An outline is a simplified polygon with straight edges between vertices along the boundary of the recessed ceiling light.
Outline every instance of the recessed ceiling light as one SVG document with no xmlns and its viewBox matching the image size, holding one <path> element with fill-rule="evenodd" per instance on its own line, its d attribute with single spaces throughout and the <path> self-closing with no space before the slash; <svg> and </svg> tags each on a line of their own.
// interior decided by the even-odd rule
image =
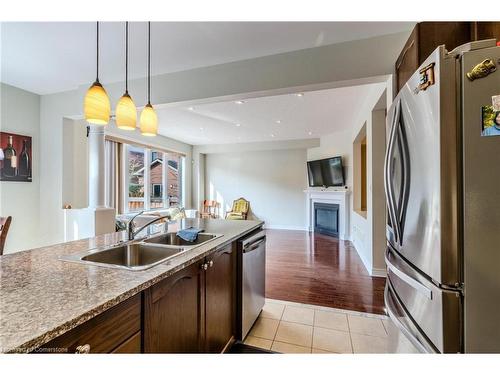
<svg viewBox="0 0 500 375">
<path fill-rule="evenodd" d="M 238 123 L 234 125 L 237 127 L 240 127 L 242 125 Z"/>
<path fill-rule="evenodd" d="M 296 96 L 301 97 L 305 96 L 304 95 L 304 93 L 297 93 Z"/>
<path fill-rule="evenodd" d="M 239 100 L 234 103 L 238 104 L 242 104 L 245 102 L 243 100 Z"/>
<path fill-rule="evenodd" d="M 200 127 L 200 131 L 203 131 L 205 129 L 202 127 Z"/>
<path fill-rule="evenodd" d="M 270 136 L 274 138 L 276 136 L 274 134 L 270 134 Z"/>
<path fill-rule="evenodd" d="M 195 108 L 191 106 L 192 107 L 188 107 L 188 110 L 193 111 L 194 111 Z"/>
<path fill-rule="evenodd" d="M 308 135 L 312 135 L 312 132 L 310 131 L 309 130 Z"/>
<path fill-rule="evenodd" d="M 276 120 L 277 125 L 278 124 L 281 124 L 281 120 Z"/>
</svg>

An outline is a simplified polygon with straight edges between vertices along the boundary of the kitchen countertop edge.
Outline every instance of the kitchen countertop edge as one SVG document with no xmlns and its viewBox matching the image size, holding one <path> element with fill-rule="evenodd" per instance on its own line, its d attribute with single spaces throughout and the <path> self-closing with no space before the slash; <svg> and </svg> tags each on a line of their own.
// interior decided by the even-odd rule
<svg viewBox="0 0 500 375">
<path fill-rule="evenodd" d="M 59 336 L 84 323 L 124 301 L 148 288 L 166 278 L 207 256 L 233 241 L 263 226 L 264 221 L 255 221 L 255 225 L 250 228 L 245 230 L 238 234 L 230 237 L 222 237 L 219 239 L 224 241 L 209 249 L 200 254 L 196 255 L 182 263 L 143 283 L 103 303 L 96 307 L 49 330 L 45 333 L 12 348 L 1 348 L 0 352 L 7 353 L 27 353 L 33 351 Z M 137 271 L 128 271 L 132 273 Z"/>
</svg>

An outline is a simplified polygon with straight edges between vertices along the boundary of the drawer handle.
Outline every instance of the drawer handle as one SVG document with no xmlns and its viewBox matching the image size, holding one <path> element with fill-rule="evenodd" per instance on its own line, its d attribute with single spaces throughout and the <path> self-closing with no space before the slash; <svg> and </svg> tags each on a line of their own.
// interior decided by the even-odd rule
<svg viewBox="0 0 500 375">
<path fill-rule="evenodd" d="M 414 278 L 408 275 L 401 270 L 394 264 L 390 261 L 389 256 L 389 252 L 390 251 L 386 250 L 385 257 L 385 261 L 388 269 L 394 273 L 398 277 L 407 284 L 415 289 L 431 300 L 433 300 L 432 291 L 420 282 Z"/>
<path fill-rule="evenodd" d="M 86 345 L 81 345 L 76 347 L 76 351 L 74 352 L 77 354 L 89 354 L 90 352 L 90 345 L 88 344 L 84 344 Z"/>
</svg>

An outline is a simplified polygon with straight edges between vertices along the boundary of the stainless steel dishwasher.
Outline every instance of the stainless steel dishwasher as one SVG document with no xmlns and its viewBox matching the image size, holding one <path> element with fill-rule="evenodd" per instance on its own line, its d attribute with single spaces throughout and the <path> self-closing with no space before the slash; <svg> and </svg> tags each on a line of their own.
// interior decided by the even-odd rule
<svg viewBox="0 0 500 375">
<path fill-rule="evenodd" d="M 238 333 L 240 341 L 244 339 L 258 317 L 265 303 L 265 290 L 266 236 L 265 231 L 259 230 L 238 241 L 238 326 Z"/>
</svg>

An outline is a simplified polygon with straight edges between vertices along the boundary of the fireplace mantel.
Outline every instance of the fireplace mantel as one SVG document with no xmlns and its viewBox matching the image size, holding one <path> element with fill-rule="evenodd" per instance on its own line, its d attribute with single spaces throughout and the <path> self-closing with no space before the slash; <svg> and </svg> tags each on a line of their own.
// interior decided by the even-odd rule
<svg viewBox="0 0 500 375">
<path fill-rule="evenodd" d="M 310 232 L 314 231 L 314 202 L 323 203 L 334 203 L 339 205 L 339 239 L 344 240 L 350 240 L 349 227 L 349 201 L 350 191 L 347 189 L 331 190 L 327 189 L 321 190 L 308 189 L 303 191 L 306 195 L 306 201 L 307 207 L 306 211 L 307 215 L 307 227 Z"/>
</svg>

